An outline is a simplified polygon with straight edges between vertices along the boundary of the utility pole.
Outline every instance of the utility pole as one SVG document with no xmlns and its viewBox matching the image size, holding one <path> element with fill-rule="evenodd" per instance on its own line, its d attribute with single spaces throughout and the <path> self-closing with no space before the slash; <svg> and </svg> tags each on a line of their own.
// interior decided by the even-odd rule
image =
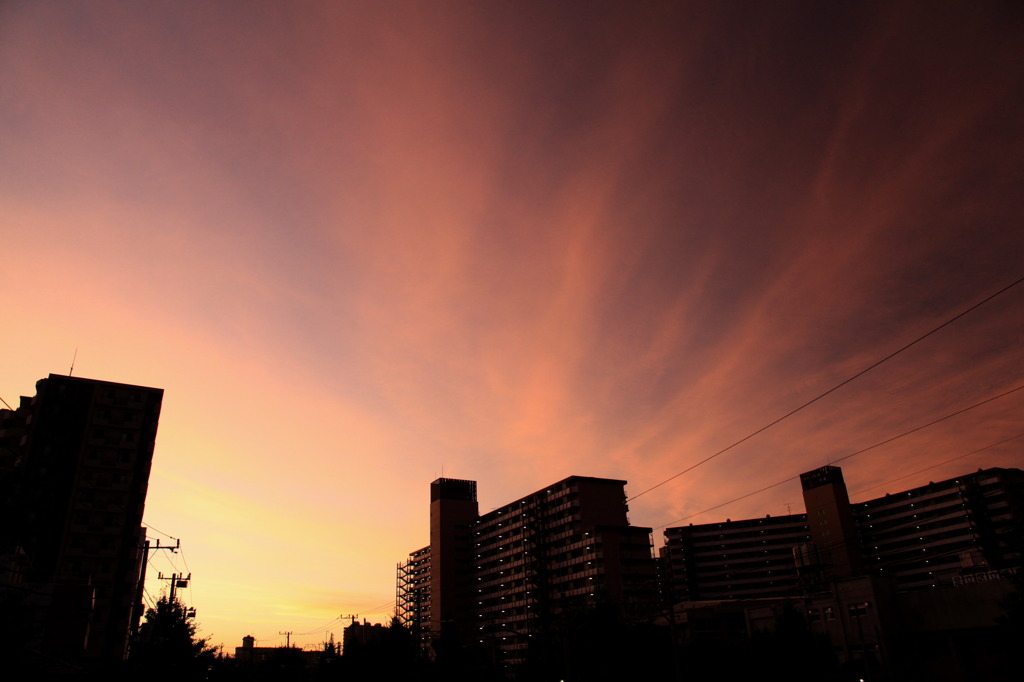
<svg viewBox="0 0 1024 682">
<path fill-rule="evenodd" d="M 279 635 L 286 635 L 286 648 L 290 648 L 290 637 L 293 632 L 291 631 L 287 631 L 285 632 L 279 632 Z"/>
<path fill-rule="evenodd" d="M 174 604 L 176 597 L 176 588 L 187 588 L 192 575 L 189 573 L 187 577 L 183 574 L 172 573 L 170 577 L 165 577 L 162 573 L 158 573 L 158 579 L 170 581 L 170 586 L 169 601 Z"/>
<path fill-rule="evenodd" d="M 180 549 L 180 539 L 177 539 L 175 545 L 161 545 L 158 537 L 155 545 L 151 545 L 150 540 L 145 540 L 140 548 L 142 554 L 141 569 L 136 594 L 135 606 L 136 612 L 132 618 L 131 627 L 131 634 L 132 640 L 137 635 L 140 624 L 145 612 L 144 600 L 146 573 L 151 553 L 156 551 L 165 550 L 175 553 Z"/>
</svg>

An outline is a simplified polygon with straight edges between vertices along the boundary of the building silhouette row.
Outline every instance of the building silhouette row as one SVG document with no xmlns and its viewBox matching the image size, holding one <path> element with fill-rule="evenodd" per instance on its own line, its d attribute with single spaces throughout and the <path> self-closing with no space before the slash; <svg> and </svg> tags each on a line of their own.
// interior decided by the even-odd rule
<svg viewBox="0 0 1024 682">
<path fill-rule="evenodd" d="M 730 645 L 781 629 L 795 612 L 813 635 L 827 641 L 835 660 L 864 679 L 984 679 L 975 673 L 1003 657 L 995 626 L 1024 559 L 1024 471 L 989 468 L 861 502 L 850 502 L 841 469 L 829 465 L 801 475 L 805 513 L 667 528 L 656 553 L 651 529 L 629 524 L 624 481 L 573 475 L 481 515 L 475 481 L 441 478 L 430 484 L 430 541 L 398 565 L 396 615 L 425 655 L 472 650 L 511 672 L 571 649 L 567 624 L 613 612 L 622 620 L 669 631 L 672 652 Z M 4 620 L 21 624 L 8 646 L 54 669 L 122 660 L 141 616 L 146 547 L 142 521 L 163 390 L 52 374 L 14 409 L 0 410 L 0 606 Z M 363 632 L 363 649 L 384 630 Z"/>
<path fill-rule="evenodd" d="M 806 513 L 667 528 L 656 557 L 652 551 L 651 529 L 629 525 L 623 480 L 572 476 L 483 515 L 478 514 L 475 481 L 441 478 L 431 483 L 430 544 L 413 552 L 397 568 L 397 616 L 415 632 L 423 652 L 431 654 L 455 643 L 484 646 L 511 670 L 525 663 L 531 651 L 553 641 L 566 614 L 612 605 L 627 619 L 667 626 L 680 646 L 753 635 L 777 629 L 784 613 L 798 612 L 813 633 L 828 638 L 837 662 L 874 679 L 900 679 L 902 668 L 933 669 L 934 679 L 969 679 L 971 656 L 988 656 L 973 640 L 996 624 L 1000 605 L 1024 559 L 1024 472 L 1017 469 L 988 469 L 854 504 L 850 502 L 841 469 L 829 465 L 800 476 Z M 933 650 L 938 641 L 942 652 L 916 661 L 916 650 Z"/>
</svg>

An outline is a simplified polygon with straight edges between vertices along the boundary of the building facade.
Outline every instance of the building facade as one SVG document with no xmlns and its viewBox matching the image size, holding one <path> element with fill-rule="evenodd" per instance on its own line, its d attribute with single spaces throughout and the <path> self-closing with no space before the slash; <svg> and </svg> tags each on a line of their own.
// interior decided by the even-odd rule
<svg viewBox="0 0 1024 682">
<path fill-rule="evenodd" d="M 900 589 L 922 589 L 963 582 L 965 576 L 992 570 L 998 571 L 1021 566 L 1024 558 L 1024 470 L 991 468 L 852 505 L 866 569 L 870 572 L 891 576 Z"/>
<path fill-rule="evenodd" d="M 692 601 L 712 599 L 739 599 L 795 595 L 801 591 L 800 577 L 794 557 L 794 549 L 808 546 L 810 539 L 806 513 L 784 516 L 667 528 L 665 532 L 666 543 L 659 551 L 669 575 L 670 597 L 671 601 Z"/>
<path fill-rule="evenodd" d="M 631 613 L 653 608 L 657 601 L 656 570 L 651 554 L 650 529 L 629 526 L 623 480 L 573 476 L 475 518 L 467 525 L 463 515 L 454 513 L 446 523 L 454 525 L 450 535 L 456 539 L 464 529 L 469 531 L 469 555 L 463 554 L 463 544 L 451 543 L 457 561 L 441 563 L 434 539 L 441 536 L 434 524 L 435 492 L 444 489 L 459 490 L 442 478 L 432 486 L 432 546 L 413 552 L 407 562 L 399 567 L 399 603 L 406 623 L 428 643 L 449 632 L 462 642 L 480 645 L 500 657 L 502 663 L 515 666 L 524 663 L 530 648 L 549 640 L 565 615 L 608 603 Z M 439 616 L 438 603 L 460 604 Z M 466 584 L 470 588 L 468 605 L 460 601 Z M 445 581 L 438 573 L 449 573 Z"/>
<path fill-rule="evenodd" d="M 428 629 L 432 636 L 438 637 L 448 634 L 453 638 L 463 638 L 465 625 L 472 618 L 474 597 L 473 552 L 473 535 L 472 528 L 478 517 L 478 510 L 475 481 L 441 478 L 431 483 L 430 521 L 430 554 L 429 589 L 430 603 Z"/>
<path fill-rule="evenodd" d="M 672 593 L 678 601 L 783 597 L 809 592 L 833 579 L 854 577 L 866 574 L 888 576 L 899 591 L 949 585 L 981 570 L 1020 567 L 1023 557 L 1020 537 L 1024 539 L 1024 472 L 1016 469 L 989 469 L 858 503 L 850 503 L 840 468 L 825 467 L 801 475 L 806 514 L 666 528 L 664 547 L 659 551 L 666 564 Z"/>
<path fill-rule="evenodd" d="M 918 679 L 916 671 L 929 668 L 929 679 L 954 680 L 980 679 L 1006 662 L 1005 648 L 997 645 L 999 605 L 1013 587 L 1009 578 L 1020 570 L 1024 557 L 1024 472 L 1014 469 L 988 469 L 859 503 L 850 503 L 840 468 L 828 466 L 801 475 L 806 514 L 669 528 L 661 554 L 666 568 L 672 623 L 691 640 L 728 636 L 730 628 L 749 638 L 751 623 L 771 630 L 787 610 L 796 609 L 805 618 L 809 632 L 826 637 L 836 661 L 864 679 Z M 701 625 L 725 622 L 729 627 Z"/>
<path fill-rule="evenodd" d="M 144 532 L 141 526 L 163 392 L 159 389 L 52 374 L 36 383 L 36 396 L 22 399 L 18 409 L 0 411 L 0 442 L 5 442 L 5 516 L 16 521 L 5 529 L 3 539 L 6 562 L 6 590 L 29 596 L 34 617 L 30 642 L 39 655 L 54 660 L 119 660 L 125 656 L 130 629 L 141 615 L 139 583 L 142 568 Z"/>
</svg>

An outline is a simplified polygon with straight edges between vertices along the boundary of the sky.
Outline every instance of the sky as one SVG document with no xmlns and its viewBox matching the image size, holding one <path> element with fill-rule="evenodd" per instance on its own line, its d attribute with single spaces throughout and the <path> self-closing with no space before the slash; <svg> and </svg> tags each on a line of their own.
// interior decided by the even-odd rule
<svg viewBox="0 0 1024 682">
<path fill-rule="evenodd" d="M 503 505 L 572 474 L 626 479 L 632 524 L 652 527 L 657 548 L 665 526 L 803 511 L 798 481 L 747 494 L 863 450 L 840 463 L 854 502 L 988 467 L 1024 467 L 1024 390 L 997 396 L 1024 385 L 1024 284 L 1010 286 L 1024 275 L 1024 14 L 1015 2 L 676 2 L 131 2 L 16 0 L 0 3 L 0 245 L 3 292 L 0 397 L 12 404 L 50 372 L 165 389 L 145 517 L 152 539 L 181 538 L 182 552 L 155 554 L 146 588 L 151 600 L 167 589 L 156 572 L 193 574 L 183 598 L 197 608 L 201 633 L 230 652 L 249 633 L 263 645 L 315 646 L 344 627 L 343 614 L 385 623 L 394 609 L 396 565 L 428 542 L 428 483 L 440 476 L 477 480 L 482 512 Z M 679 476 L 684 472 L 1007 287 L 1004 292 L 808 408 Z M 991 398 L 989 402 L 877 447 L 872 446 Z"/>
</svg>

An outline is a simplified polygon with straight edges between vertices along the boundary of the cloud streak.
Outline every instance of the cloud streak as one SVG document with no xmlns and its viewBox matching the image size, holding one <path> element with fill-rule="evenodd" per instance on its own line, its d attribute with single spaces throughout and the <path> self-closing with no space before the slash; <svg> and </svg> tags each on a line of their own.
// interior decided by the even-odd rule
<svg viewBox="0 0 1024 682">
<path fill-rule="evenodd" d="M 34 3 L 0 9 L 0 65 L 7 76 L 0 100 L 0 200 L 8 329 L 0 359 L 7 402 L 45 373 L 63 371 L 78 347 L 78 375 L 164 387 L 167 391 L 146 518 L 183 538 L 205 627 L 230 648 L 245 634 L 312 630 L 337 613 L 362 613 L 392 598 L 394 564 L 427 541 L 427 483 L 439 474 L 477 479 L 484 510 L 572 474 L 620 477 L 634 494 L 699 461 L 827 389 L 1019 276 L 1024 254 L 1019 193 L 1024 140 L 1016 114 L 1024 97 L 1018 27 L 997 2 L 954 9 L 736 5 L 594 8 L 585 16 L 547 3 L 479 6 L 467 3 L 310 5 L 303 10 L 253 2 L 242 15 L 231 5 L 74 5 L 59 10 Z M 1024 292 L 1014 290 L 806 411 L 631 504 L 632 522 L 656 526 L 745 494 L 1012 387 L 1024 365 Z M 851 489 L 879 485 L 1023 431 L 1019 396 L 1009 398 L 844 463 Z M 899 481 L 900 488 L 986 466 L 1021 466 L 1017 440 Z M 790 484 L 700 517 L 699 521 L 799 510 L 799 489 Z"/>
</svg>

